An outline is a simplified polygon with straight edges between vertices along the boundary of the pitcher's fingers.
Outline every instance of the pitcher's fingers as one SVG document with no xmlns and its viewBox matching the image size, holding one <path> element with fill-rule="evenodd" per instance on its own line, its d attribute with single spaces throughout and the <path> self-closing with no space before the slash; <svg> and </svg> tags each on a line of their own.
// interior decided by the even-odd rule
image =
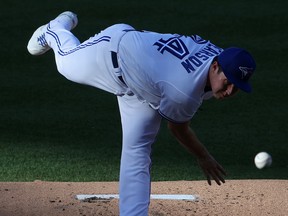
<svg viewBox="0 0 288 216">
<path fill-rule="evenodd" d="M 221 185 L 221 181 L 223 183 L 225 183 L 225 181 L 221 174 L 220 175 L 220 171 L 216 170 L 212 172 L 211 171 L 211 175 L 212 177 L 218 185 Z"/>
<path fill-rule="evenodd" d="M 212 185 L 211 180 L 211 179 L 210 175 L 206 175 L 207 177 L 208 184 L 211 186 Z"/>
<path fill-rule="evenodd" d="M 209 172 L 205 170 L 203 170 L 204 174 L 206 177 L 208 184 L 211 185 L 211 178 Z"/>
<path fill-rule="evenodd" d="M 225 176 L 227 175 L 226 171 L 224 169 L 221 165 L 217 164 L 219 165 L 217 167 L 220 172 Z"/>
</svg>

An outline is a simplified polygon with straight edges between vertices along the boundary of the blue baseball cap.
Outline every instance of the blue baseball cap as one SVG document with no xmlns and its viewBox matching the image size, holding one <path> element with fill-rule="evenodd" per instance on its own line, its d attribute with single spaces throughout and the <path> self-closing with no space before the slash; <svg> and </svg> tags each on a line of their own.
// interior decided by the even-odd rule
<svg viewBox="0 0 288 216">
<path fill-rule="evenodd" d="M 222 69 L 225 75 L 230 82 L 240 89 L 246 92 L 251 92 L 252 88 L 248 81 L 254 72 L 256 68 L 256 64 L 253 58 L 250 53 L 245 50 L 241 48 L 233 47 L 232 47 L 225 49 L 218 57 L 218 62 Z"/>
</svg>

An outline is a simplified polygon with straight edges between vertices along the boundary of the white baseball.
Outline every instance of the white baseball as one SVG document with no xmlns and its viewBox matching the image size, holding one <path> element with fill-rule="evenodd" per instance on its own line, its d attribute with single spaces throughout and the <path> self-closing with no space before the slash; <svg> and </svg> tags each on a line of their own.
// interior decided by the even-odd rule
<svg viewBox="0 0 288 216">
<path fill-rule="evenodd" d="M 255 164 L 258 169 L 262 169 L 262 168 L 271 166 L 272 162 L 272 157 L 266 152 L 261 152 L 257 154 L 254 159 Z"/>
</svg>

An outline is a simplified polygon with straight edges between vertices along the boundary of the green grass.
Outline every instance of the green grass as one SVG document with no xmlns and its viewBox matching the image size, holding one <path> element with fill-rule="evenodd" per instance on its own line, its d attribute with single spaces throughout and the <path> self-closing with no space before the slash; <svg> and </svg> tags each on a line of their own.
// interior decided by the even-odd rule
<svg viewBox="0 0 288 216">
<path fill-rule="evenodd" d="M 52 52 L 40 57 L 30 56 L 26 50 L 27 42 L 35 28 L 51 19 L 64 10 L 74 10 L 79 16 L 79 25 L 74 32 L 80 40 L 84 40 L 111 24 L 122 22 L 130 24 L 140 29 L 186 34 L 198 34 L 222 47 L 239 46 L 246 48 L 252 52 L 257 62 L 257 72 L 252 80 L 254 92 L 249 95 L 242 93 L 231 99 L 220 102 L 213 100 L 205 102 L 193 120 L 191 125 L 202 141 L 219 162 L 224 166 L 228 174 L 228 179 L 254 179 L 258 178 L 281 179 L 288 179 L 288 147 L 287 143 L 288 119 L 287 82 L 288 78 L 286 58 L 288 50 L 287 33 L 288 16 L 286 10 L 288 4 L 285 0 L 275 1 L 233 1 L 224 0 L 218 1 L 166 1 L 138 1 L 132 0 L 101 2 L 88 0 L 81 2 L 75 0 L 51 1 L 22 1 L 10 0 L 1 3 L 0 14 L 1 21 L 0 32 L 1 42 L 0 83 L 0 181 L 32 181 L 36 179 L 55 181 L 118 181 L 121 146 L 121 129 L 116 99 L 114 96 L 93 88 L 72 83 L 66 80 L 57 73 Z M 183 180 L 204 179 L 193 156 L 188 154 L 175 140 L 170 134 L 163 120 L 162 129 L 153 148 L 152 180 Z M 256 169 L 253 163 L 254 156 L 260 151 L 268 151 L 273 157 L 272 168 L 261 170 Z"/>
</svg>

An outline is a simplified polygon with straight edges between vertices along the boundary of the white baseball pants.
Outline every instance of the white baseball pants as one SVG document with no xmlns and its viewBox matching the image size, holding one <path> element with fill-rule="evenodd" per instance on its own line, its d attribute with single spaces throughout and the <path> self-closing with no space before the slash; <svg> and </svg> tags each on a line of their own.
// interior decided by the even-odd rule
<svg viewBox="0 0 288 216">
<path fill-rule="evenodd" d="M 155 110 L 151 109 L 147 103 L 140 102 L 135 95 L 129 97 L 126 93 L 130 90 L 118 79 L 117 74 L 119 69 L 114 69 L 111 58 L 111 51 L 115 50 L 115 45 L 120 39 L 124 29 L 130 29 L 133 27 L 123 24 L 115 25 L 106 29 L 93 37 L 82 43 L 69 31 L 59 22 L 52 20 L 49 25 L 46 34 L 46 40 L 55 53 L 55 58 L 58 71 L 64 76 L 71 81 L 96 87 L 119 96 L 118 101 L 121 117 L 121 121 L 123 133 L 119 188 L 120 202 L 120 216 L 147 216 L 150 200 L 150 186 L 151 146 L 155 139 L 159 129 L 161 121 L 161 117 Z"/>
</svg>

